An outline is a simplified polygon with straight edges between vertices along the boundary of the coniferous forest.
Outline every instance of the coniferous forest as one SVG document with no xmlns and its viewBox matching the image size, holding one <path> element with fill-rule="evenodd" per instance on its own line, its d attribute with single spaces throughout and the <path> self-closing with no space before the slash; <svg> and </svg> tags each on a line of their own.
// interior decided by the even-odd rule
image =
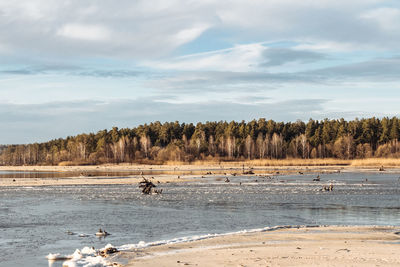
<svg viewBox="0 0 400 267">
<path fill-rule="evenodd" d="M 192 124 L 173 122 L 144 124 L 134 128 L 119 129 L 115 127 L 110 130 L 103 130 L 96 133 L 80 134 L 76 136 L 52 140 L 48 142 L 19 145 L 6 145 L 0 146 L 0 165 L 41 165 L 76 164 L 129 163 L 133 162 L 146 163 L 164 163 L 168 161 L 183 161 L 189 163 L 196 160 L 245 160 L 250 159 L 319 158 L 358 159 L 374 157 L 400 157 L 399 132 L 399 119 L 395 117 L 381 119 L 373 117 L 366 119 L 358 119 L 347 121 L 343 119 L 335 120 L 326 119 L 321 121 L 311 119 L 307 122 L 299 121 L 286 123 L 263 119 L 255 120 L 248 122 L 229 122 L 223 121 Z"/>
</svg>

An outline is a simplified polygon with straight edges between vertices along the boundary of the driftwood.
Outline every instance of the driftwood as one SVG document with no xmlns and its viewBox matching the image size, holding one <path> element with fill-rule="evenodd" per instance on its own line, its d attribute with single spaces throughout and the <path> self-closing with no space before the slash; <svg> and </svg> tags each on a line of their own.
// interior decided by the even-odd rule
<svg viewBox="0 0 400 267">
<path fill-rule="evenodd" d="M 156 194 L 162 194 L 163 189 L 158 189 L 160 190 L 154 189 L 153 193 L 154 192 Z"/>
<path fill-rule="evenodd" d="M 144 180 L 139 183 L 139 188 L 142 188 L 142 193 L 145 194 L 149 194 L 153 193 L 160 194 L 162 193 L 162 189 L 159 190 L 155 189 L 153 189 L 157 186 L 150 181 L 144 177 L 142 177 L 143 179 Z"/>
<path fill-rule="evenodd" d="M 384 167 L 382 165 L 379 169 L 379 171 L 385 171 Z"/>
<path fill-rule="evenodd" d="M 253 174 L 255 173 L 251 170 L 247 171 L 244 171 L 243 174 L 246 175 Z"/>
<path fill-rule="evenodd" d="M 333 185 L 331 184 L 328 186 L 322 186 L 324 187 L 320 190 L 323 191 L 333 191 Z"/>
<path fill-rule="evenodd" d="M 100 251 L 99 250 L 99 255 L 103 257 L 106 257 L 112 254 L 119 252 L 119 250 L 117 248 L 113 247 L 109 247 L 104 249 Z"/>
<path fill-rule="evenodd" d="M 145 194 L 149 194 L 151 193 L 153 188 L 157 186 L 155 185 L 150 181 L 144 177 L 142 177 L 143 179 L 144 180 L 139 183 L 139 188 L 142 188 L 142 193 Z"/>
</svg>

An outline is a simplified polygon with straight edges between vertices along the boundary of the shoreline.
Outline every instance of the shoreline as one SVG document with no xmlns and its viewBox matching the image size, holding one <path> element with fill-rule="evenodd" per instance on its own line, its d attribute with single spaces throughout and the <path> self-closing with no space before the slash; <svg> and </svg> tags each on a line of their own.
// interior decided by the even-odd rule
<svg viewBox="0 0 400 267">
<path fill-rule="evenodd" d="M 142 249 L 138 248 L 130 252 L 122 252 L 115 258 L 127 262 L 126 267 L 140 266 L 248 266 L 331 266 L 369 266 L 374 265 L 387 266 L 400 265 L 400 258 L 398 258 L 398 250 L 400 246 L 400 234 L 394 234 L 400 230 L 400 226 L 336 226 L 298 227 L 294 226 L 270 231 L 264 231 L 228 234 L 194 241 L 153 246 Z"/>
<path fill-rule="evenodd" d="M 169 183 L 195 181 L 202 177 L 206 177 L 210 178 L 240 176 L 266 176 L 305 175 L 329 174 L 343 172 L 384 173 L 400 173 L 400 168 L 394 167 L 385 168 L 385 170 L 380 172 L 378 168 L 367 166 L 280 166 L 253 166 L 215 165 L 211 164 L 207 165 L 147 165 L 125 164 L 108 164 L 104 165 L 76 166 L 0 166 L 0 171 L 7 172 L 13 172 L 8 177 L 6 173 L 0 180 L 0 187 L 11 186 L 44 186 L 67 185 L 98 185 L 121 184 L 138 184 L 142 179 L 142 177 L 150 178 L 159 183 Z M 27 177 L 23 172 L 50 173 L 48 177 Z M 51 173 L 55 173 L 54 177 Z"/>
<path fill-rule="evenodd" d="M 378 161 L 373 164 L 367 161 L 355 160 L 356 164 L 351 164 L 352 160 L 345 164 L 338 162 L 304 160 L 293 161 L 289 160 L 273 160 L 264 164 L 260 163 L 256 160 L 252 161 L 247 161 L 205 162 L 195 162 L 191 164 L 183 162 L 177 162 L 162 164 L 154 164 L 122 163 L 111 163 L 95 165 L 71 165 L 67 166 L 55 165 L 18 165 L 20 166 L 6 165 L 0 166 L 0 171 L 14 171 L 57 172 L 70 172 L 89 171 L 106 172 L 104 171 L 115 172 L 144 171 L 191 171 L 214 170 L 262 170 L 273 171 L 277 170 L 292 171 L 304 171 L 308 172 L 323 171 L 354 170 L 375 171 L 379 171 L 381 167 L 384 167 L 384 171 L 390 171 L 395 170 L 400 172 L 400 158 L 397 165 L 390 161 Z"/>
</svg>

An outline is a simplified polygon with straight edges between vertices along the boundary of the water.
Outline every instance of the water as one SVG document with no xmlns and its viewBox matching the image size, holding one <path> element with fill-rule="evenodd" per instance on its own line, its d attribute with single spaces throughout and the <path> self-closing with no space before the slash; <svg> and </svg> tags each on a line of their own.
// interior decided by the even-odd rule
<svg viewBox="0 0 400 267">
<path fill-rule="evenodd" d="M 48 178 L 51 179 L 58 178 L 77 177 L 81 176 L 94 177 L 123 177 L 135 175 L 158 175 L 162 174 L 171 175 L 202 175 L 211 170 L 210 169 L 182 170 L 177 168 L 173 170 L 165 169 L 151 169 L 142 170 L 138 168 L 137 170 L 113 171 L 96 170 L 74 171 L 0 171 L 0 178 L 7 178 L 11 179 L 18 178 L 37 178 L 44 179 Z M 226 173 L 226 169 L 222 169 L 211 169 L 213 174 L 222 174 Z M 252 170 L 256 173 L 265 173 L 268 169 L 258 169 L 256 170 Z M 242 171 L 242 168 L 230 168 L 229 171 L 234 172 L 234 171 L 238 172 Z"/>
<path fill-rule="evenodd" d="M 0 245 L 2 249 L 0 256 L 0 266 L 49 266 L 45 256 L 50 253 L 72 254 L 76 248 L 82 248 L 86 246 L 103 247 L 107 244 L 119 245 L 154 241 L 178 237 L 212 233 L 222 233 L 278 225 L 303 225 L 307 224 L 332 225 L 400 225 L 400 183 L 398 174 L 341 173 L 321 175 L 321 182 L 312 182 L 313 175 L 278 176 L 272 179 L 256 177 L 229 177 L 231 183 L 225 183 L 225 177 L 209 177 L 196 182 L 159 185 L 164 190 L 162 195 L 142 195 L 136 185 L 53 186 L 41 187 L 0 187 Z M 101 226 L 113 235 L 99 239 L 93 235 Z M 318 189 L 331 183 L 335 186 L 333 192 L 323 192 Z M 67 230 L 89 236 L 68 235 Z"/>
</svg>

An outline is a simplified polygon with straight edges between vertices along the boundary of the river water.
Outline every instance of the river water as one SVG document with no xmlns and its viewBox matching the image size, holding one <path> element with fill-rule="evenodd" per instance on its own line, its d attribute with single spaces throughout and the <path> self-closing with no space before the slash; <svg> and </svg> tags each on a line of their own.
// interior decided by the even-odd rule
<svg viewBox="0 0 400 267">
<path fill-rule="evenodd" d="M 137 185 L 48 186 L 44 187 L 0 187 L 0 246 L 2 250 L 0 257 L 0 266 L 49 266 L 45 256 L 51 253 L 72 254 L 76 248 L 80 249 L 86 246 L 100 248 L 109 243 L 118 246 L 137 243 L 172 239 L 178 237 L 199 235 L 213 233 L 224 233 L 270 226 L 289 225 L 400 225 L 400 175 L 384 173 L 337 173 L 321 175 L 321 182 L 313 182 L 314 175 L 293 175 L 268 178 L 243 176 L 229 177 L 230 183 L 225 182 L 225 177 L 210 177 L 191 182 L 162 184 L 163 195 L 142 195 Z M 99 228 L 103 228 L 112 235 L 98 239 L 94 234 Z M 319 191 L 323 186 L 333 184 L 334 188 L 332 192 Z M 77 234 L 67 235 L 68 230 Z M 61 266 L 60 262 L 51 266 Z M 78 237 L 85 233 L 87 237 Z"/>
</svg>

